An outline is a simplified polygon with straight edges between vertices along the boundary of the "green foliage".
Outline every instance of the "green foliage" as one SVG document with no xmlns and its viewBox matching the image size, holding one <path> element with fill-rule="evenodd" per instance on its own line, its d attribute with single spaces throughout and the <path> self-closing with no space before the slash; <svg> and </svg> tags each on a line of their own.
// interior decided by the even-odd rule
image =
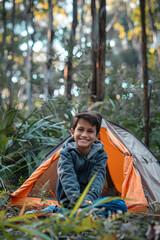
<svg viewBox="0 0 160 240">
<path fill-rule="evenodd" d="M 0 213 L 0 239 L 8 239 L 19 240 L 23 238 L 25 240 L 30 239 L 34 237 L 41 239 L 51 240 L 52 239 L 58 240 L 61 239 L 78 239 L 82 240 L 87 239 L 93 239 L 97 240 L 108 239 L 133 239 L 142 240 L 146 239 L 149 235 L 151 227 L 155 227 L 158 231 L 151 231 L 154 237 L 159 236 L 159 220 L 152 214 L 144 214 L 128 213 L 124 215 L 122 214 L 115 214 L 111 215 L 107 218 L 102 216 L 97 213 L 93 215 L 93 209 L 90 211 L 82 211 L 78 216 L 70 218 L 70 211 L 64 211 L 63 214 L 59 213 L 51 214 L 50 216 L 44 217 L 41 213 L 12 216 L 11 213 L 9 219 L 8 216 L 9 212 L 5 212 L 3 209 Z"/>
<path fill-rule="evenodd" d="M 8 190 L 4 189 L 5 190 L 0 191 L 0 209 L 4 209 L 8 203 L 9 195 L 10 197 L 10 192 Z"/>
<path fill-rule="evenodd" d="M 79 207 L 85 196 L 96 175 L 96 173 L 89 182 L 79 200 L 75 206 L 72 210 L 65 210 L 64 208 L 63 214 L 57 213 L 51 215 L 46 218 L 41 218 L 42 214 L 38 211 L 34 214 L 29 213 L 25 215 L 15 216 L 11 216 L 7 219 L 7 214 L 3 209 L 0 213 L 0 232 L 4 239 L 21 239 L 22 235 L 24 239 L 29 239 L 33 236 L 37 236 L 41 239 L 58 239 L 62 236 L 71 236 L 73 235 L 78 237 L 88 235 L 92 237 L 104 236 L 106 233 L 103 227 L 103 222 L 104 218 L 98 217 L 98 215 L 95 217 L 95 209 L 91 206 L 83 211 L 79 209 Z M 99 204 L 102 204 L 107 202 L 113 200 L 113 198 L 104 198 L 95 203 L 93 207 Z M 0 199 L 3 199 L 7 192 L 3 192 L 0 196 Z M 96 212 L 101 211 L 100 209 Z M 94 215 L 92 214 L 94 211 Z"/>
<path fill-rule="evenodd" d="M 20 176 L 23 175 L 24 178 L 27 178 L 40 164 L 42 160 L 45 155 L 49 151 L 55 146 L 64 138 L 70 133 L 65 127 L 65 122 L 60 119 L 56 114 L 45 116 L 37 109 L 33 110 L 29 115 L 24 112 L 17 111 L 12 109 L 12 111 L 8 111 L 4 114 L 5 118 L 3 118 L 5 124 L 1 123 L 1 131 L 3 134 L 3 138 L 1 142 L 0 162 L 1 166 L 0 172 L 5 180 L 14 182 L 17 182 Z M 14 128 L 10 126 L 13 124 Z"/>
<path fill-rule="evenodd" d="M 5 154 L 10 144 L 13 139 L 13 137 L 16 133 L 16 130 L 13 123 L 17 110 L 12 108 L 11 108 L 6 111 L 5 112 L 3 108 L 1 108 L 0 113 L 0 120 L 1 118 L 0 125 L 0 152 L 1 154 Z"/>
<path fill-rule="evenodd" d="M 75 106 L 75 103 L 61 96 L 56 97 L 50 98 L 47 101 L 42 104 L 41 111 L 42 112 L 44 116 L 52 114 L 56 122 L 60 121 L 63 122 L 65 130 L 64 128 L 63 130 L 62 133 L 63 135 L 60 137 L 64 138 L 66 137 L 68 132 L 65 129 L 67 129 L 68 127 L 69 131 L 72 123 L 73 114 Z"/>
<path fill-rule="evenodd" d="M 144 130 L 143 107 L 143 83 L 141 77 L 137 75 L 137 69 L 133 67 L 134 68 L 129 68 L 124 65 L 120 67 L 116 67 L 108 72 L 107 77 L 106 76 L 107 81 L 105 85 L 105 97 L 103 103 L 96 104 L 92 107 L 100 112 L 105 119 L 112 121 L 125 128 L 137 136 L 140 140 L 144 141 Z M 150 148 L 159 160 L 160 158 L 160 134 L 159 136 L 160 128 L 160 108 L 159 103 L 160 99 L 159 90 L 159 80 L 160 74 L 157 72 L 149 71 L 149 79 L 150 77 L 148 88 L 149 86 L 150 110 Z"/>
</svg>

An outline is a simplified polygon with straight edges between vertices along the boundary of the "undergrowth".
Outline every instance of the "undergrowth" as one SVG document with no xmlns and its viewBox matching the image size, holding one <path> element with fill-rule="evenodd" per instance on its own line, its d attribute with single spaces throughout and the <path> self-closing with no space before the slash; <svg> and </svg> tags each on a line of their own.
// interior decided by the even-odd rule
<svg viewBox="0 0 160 240">
<path fill-rule="evenodd" d="M 79 208 L 95 176 L 94 176 L 84 191 L 79 200 L 73 209 L 69 210 L 61 208 L 55 213 L 51 212 L 47 213 L 43 213 L 39 208 L 34 212 L 28 211 L 27 205 L 24 207 L 10 206 L 8 197 L 10 196 L 10 192 L 6 190 L 0 191 L 0 239 L 7 240 L 9 239 L 14 240 L 29 240 L 27 239 L 38 240 L 44 239 L 47 240 L 86 240 L 109 240 L 128 239 L 143 240 L 147 239 L 152 240 L 158 240 L 160 236 L 160 219 L 159 208 L 157 208 L 158 212 L 151 213 L 147 212 L 136 213 L 132 212 L 123 213 L 119 210 L 116 214 L 108 210 L 108 216 L 100 214 L 105 210 L 102 208 L 95 208 L 96 206 L 114 200 L 120 197 L 107 197 L 96 202 L 88 208 L 83 210 Z M 41 206 L 48 202 L 43 196 Z"/>
<path fill-rule="evenodd" d="M 109 215 L 108 219 L 97 213 L 94 216 L 89 212 L 84 211 L 76 217 L 71 215 L 69 211 L 64 211 L 62 215 L 62 213 L 57 213 L 49 215 L 45 215 L 45 217 L 40 213 L 22 215 L 18 215 L 17 208 L 14 213 L 9 209 L 0 211 L 0 239 L 25 239 L 23 240 L 32 239 L 44 239 L 49 240 L 53 239 L 57 240 L 61 239 L 65 240 L 70 240 L 77 239 L 75 240 L 92 239 L 98 240 L 121 239 L 135 239 L 139 240 L 144 239 L 159 239 L 160 235 L 160 222 L 158 219 L 159 217 L 155 215 L 139 214 L 136 213 L 116 214 Z M 14 215 L 17 210 L 17 216 Z"/>
</svg>

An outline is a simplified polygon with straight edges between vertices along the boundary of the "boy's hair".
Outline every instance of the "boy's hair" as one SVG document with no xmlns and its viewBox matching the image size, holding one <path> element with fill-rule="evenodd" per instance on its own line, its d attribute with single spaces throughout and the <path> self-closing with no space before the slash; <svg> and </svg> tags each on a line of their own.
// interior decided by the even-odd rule
<svg viewBox="0 0 160 240">
<path fill-rule="evenodd" d="M 87 111 L 87 110 L 76 114 L 73 120 L 73 129 L 75 130 L 76 127 L 79 120 L 80 119 L 84 119 L 91 123 L 94 126 L 96 126 L 96 134 L 98 134 L 100 130 L 102 119 L 101 113 L 100 115 L 98 112 L 94 111 Z"/>
</svg>

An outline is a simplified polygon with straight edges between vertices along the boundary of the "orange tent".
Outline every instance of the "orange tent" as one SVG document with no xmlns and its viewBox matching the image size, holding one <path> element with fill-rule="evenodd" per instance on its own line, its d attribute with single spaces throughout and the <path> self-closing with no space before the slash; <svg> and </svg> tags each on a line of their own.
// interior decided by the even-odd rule
<svg viewBox="0 0 160 240">
<path fill-rule="evenodd" d="M 113 123 L 103 119 L 100 132 L 100 139 L 104 145 L 104 149 L 107 153 L 108 157 L 107 165 L 110 178 L 117 192 L 125 201 L 129 210 L 134 211 L 142 211 L 153 202 L 160 200 L 160 166 L 158 161 L 146 146 L 134 135 L 125 129 Z M 38 206 L 43 196 L 49 202 L 57 205 L 56 196 L 57 170 L 57 165 L 59 157 L 59 152 L 66 139 L 48 153 L 43 162 L 32 174 L 20 188 L 11 194 L 12 198 L 10 202 L 10 206 L 32 204 L 30 205 Z M 103 192 L 106 196 L 108 187 L 107 180 Z"/>
</svg>

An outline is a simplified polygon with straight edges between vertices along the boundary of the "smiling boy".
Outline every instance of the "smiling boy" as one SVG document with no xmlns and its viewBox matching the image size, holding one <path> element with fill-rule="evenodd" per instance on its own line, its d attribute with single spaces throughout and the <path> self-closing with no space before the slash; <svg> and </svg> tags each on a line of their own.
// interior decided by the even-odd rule
<svg viewBox="0 0 160 240">
<path fill-rule="evenodd" d="M 94 111 L 84 111 L 75 115 L 73 122 L 73 127 L 71 130 L 71 137 L 64 143 L 63 148 L 60 152 L 60 157 L 57 168 L 58 176 L 56 194 L 58 202 L 62 201 L 64 206 L 69 208 L 74 206 L 80 196 L 90 180 L 95 173 L 97 174 L 89 190 L 86 195 L 81 207 L 86 207 L 90 203 L 100 197 L 101 195 L 105 180 L 106 170 L 107 155 L 103 148 L 104 147 L 101 141 L 98 140 L 102 117 L 98 112 Z"/>
</svg>

